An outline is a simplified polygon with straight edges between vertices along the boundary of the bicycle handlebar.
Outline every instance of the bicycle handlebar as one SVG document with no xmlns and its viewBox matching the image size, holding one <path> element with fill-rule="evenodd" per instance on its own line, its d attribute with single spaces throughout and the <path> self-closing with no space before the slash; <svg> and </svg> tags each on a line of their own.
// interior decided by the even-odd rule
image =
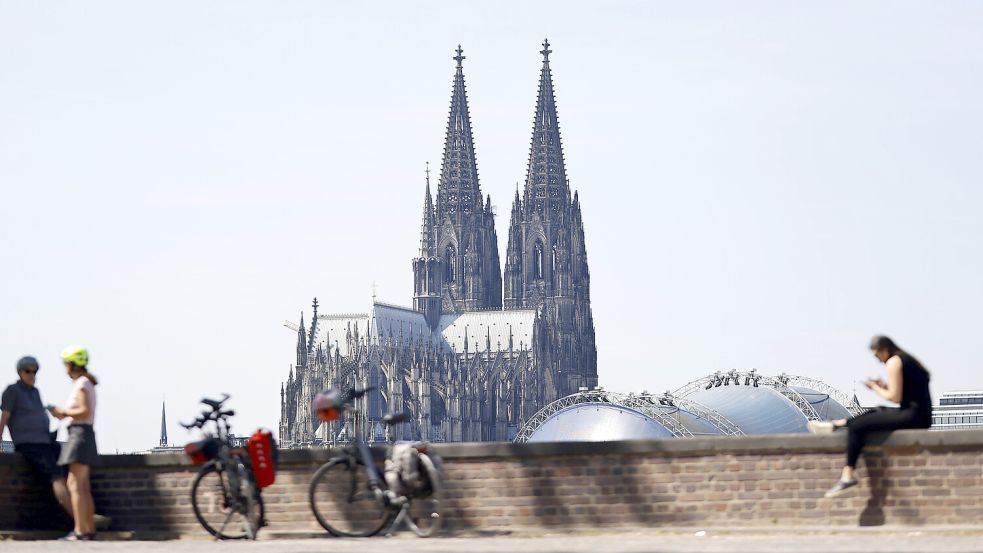
<svg viewBox="0 0 983 553">
<path fill-rule="evenodd" d="M 235 410 L 222 410 L 221 406 L 231 397 L 227 394 L 222 394 L 221 399 L 217 400 L 206 398 L 202 398 L 201 403 L 211 407 L 211 411 L 207 410 L 202 411 L 201 415 L 192 422 L 188 423 L 178 422 L 181 426 L 187 429 L 198 428 L 202 428 L 208 421 L 218 421 L 225 418 L 235 416 Z"/>
<path fill-rule="evenodd" d="M 350 403 L 352 400 L 360 398 L 367 394 L 369 392 L 377 388 L 374 386 L 369 386 L 362 389 L 357 389 L 353 388 L 348 390 L 343 394 L 342 399 L 342 403 L 346 405 Z"/>
<path fill-rule="evenodd" d="M 220 408 L 230 397 L 228 394 L 222 394 L 221 399 L 215 400 L 207 398 L 202 398 L 200 402 L 209 406 L 214 410 L 219 410 Z"/>
</svg>

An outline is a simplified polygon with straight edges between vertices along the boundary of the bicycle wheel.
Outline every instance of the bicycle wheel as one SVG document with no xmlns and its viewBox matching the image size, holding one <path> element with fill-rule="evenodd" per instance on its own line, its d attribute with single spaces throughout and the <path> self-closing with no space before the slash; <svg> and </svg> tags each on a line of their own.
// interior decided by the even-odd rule
<svg viewBox="0 0 983 553">
<path fill-rule="evenodd" d="M 247 525 L 249 520 L 256 520 L 256 529 L 265 514 L 261 496 L 256 492 L 245 496 L 252 496 L 252 501 L 236 501 L 227 474 L 219 469 L 216 464 L 208 464 L 196 476 L 192 484 L 191 497 L 193 511 L 200 524 L 212 535 L 220 539 L 249 539 L 251 525 Z M 240 471 L 241 464 L 235 470 Z M 251 533 L 255 538 L 255 530 Z M 251 518 L 247 513 L 251 513 Z"/>
<path fill-rule="evenodd" d="M 433 535 L 439 530 L 441 522 L 439 507 L 438 493 L 441 488 L 440 475 L 433 462 L 426 454 L 420 454 L 419 459 L 421 468 L 427 476 L 430 488 L 425 496 L 412 498 L 410 503 L 404 514 L 408 527 L 419 537 L 429 537 Z"/>
<path fill-rule="evenodd" d="M 239 476 L 238 480 L 240 487 L 239 501 L 243 518 L 242 527 L 248 539 L 255 540 L 264 518 L 264 507 L 259 489 L 257 488 L 250 464 L 237 456 L 236 468 Z"/>
<path fill-rule="evenodd" d="M 396 513 L 392 509 L 379 504 L 374 493 L 370 488 L 368 472 L 365 467 L 346 458 L 338 458 L 330 461 L 318 469 L 312 479 L 309 490 L 309 499 L 313 513 L 320 525 L 333 535 L 343 537 L 366 537 L 374 535 L 390 524 Z"/>
</svg>

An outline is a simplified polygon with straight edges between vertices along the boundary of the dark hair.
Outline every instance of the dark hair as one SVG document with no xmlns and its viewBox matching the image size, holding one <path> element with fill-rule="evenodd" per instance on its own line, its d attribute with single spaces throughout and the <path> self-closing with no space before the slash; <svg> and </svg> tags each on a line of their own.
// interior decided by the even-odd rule
<svg viewBox="0 0 983 553">
<path fill-rule="evenodd" d="M 98 380 L 95 375 L 89 372 L 86 366 L 80 366 L 75 363 L 70 361 L 66 361 L 71 367 L 82 372 L 92 383 L 94 386 L 99 384 Z"/>
<path fill-rule="evenodd" d="M 24 370 L 30 367 L 37 369 L 39 369 L 39 364 L 36 358 L 29 356 L 25 356 L 18 360 L 17 365 L 17 372 L 19 373 Z"/>
<path fill-rule="evenodd" d="M 885 350 L 892 356 L 902 351 L 901 348 L 896 345 L 894 341 L 887 337 L 882 335 L 875 335 L 870 342 L 870 349 L 876 351 L 881 350 Z"/>
</svg>

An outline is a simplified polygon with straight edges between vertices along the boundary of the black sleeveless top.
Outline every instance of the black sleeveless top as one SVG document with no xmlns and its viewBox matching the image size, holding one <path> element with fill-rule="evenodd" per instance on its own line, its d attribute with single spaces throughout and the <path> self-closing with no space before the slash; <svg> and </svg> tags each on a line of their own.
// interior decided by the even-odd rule
<svg viewBox="0 0 983 553">
<path fill-rule="evenodd" d="M 920 362 L 910 355 L 904 352 L 900 352 L 896 355 L 902 360 L 902 396 L 900 404 L 901 409 L 913 409 L 921 415 L 930 420 L 932 402 L 929 387 L 930 375 Z"/>
</svg>

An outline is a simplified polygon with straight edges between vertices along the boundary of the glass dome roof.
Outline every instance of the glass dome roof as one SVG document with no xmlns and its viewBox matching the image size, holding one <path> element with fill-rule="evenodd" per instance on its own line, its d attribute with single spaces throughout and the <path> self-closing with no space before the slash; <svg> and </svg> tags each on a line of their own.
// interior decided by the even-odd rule
<svg viewBox="0 0 983 553">
<path fill-rule="evenodd" d="M 845 406 L 842 405 L 826 393 L 818 391 L 805 387 L 792 385 L 790 387 L 801 395 L 804 399 L 810 403 L 820 418 L 826 421 L 844 418 L 848 419 L 852 416 Z"/>
<path fill-rule="evenodd" d="M 732 421 L 746 434 L 767 434 L 807 432 L 807 418 L 794 403 L 770 386 L 726 385 L 697 390 L 685 397 L 718 412 Z"/>
<path fill-rule="evenodd" d="M 855 399 L 816 379 L 784 374 L 774 377 L 759 374 L 753 370 L 717 372 L 692 382 L 674 392 L 661 394 L 610 392 L 600 388 L 583 391 L 558 399 L 544 407 L 526 422 L 516 435 L 515 441 L 599 441 L 723 435 L 732 436 L 808 432 L 807 423 L 810 418 L 829 420 L 854 417 L 860 408 Z"/>
<path fill-rule="evenodd" d="M 652 439 L 673 437 L 673 433 L 653 419 L 635 410 L 622 406 L 604 403 L 582 403 L 565 408 L 555 413 L 539 426 L 527 440 L 531 442 L 574 441 L 604 441 Z"/>
</svg>

